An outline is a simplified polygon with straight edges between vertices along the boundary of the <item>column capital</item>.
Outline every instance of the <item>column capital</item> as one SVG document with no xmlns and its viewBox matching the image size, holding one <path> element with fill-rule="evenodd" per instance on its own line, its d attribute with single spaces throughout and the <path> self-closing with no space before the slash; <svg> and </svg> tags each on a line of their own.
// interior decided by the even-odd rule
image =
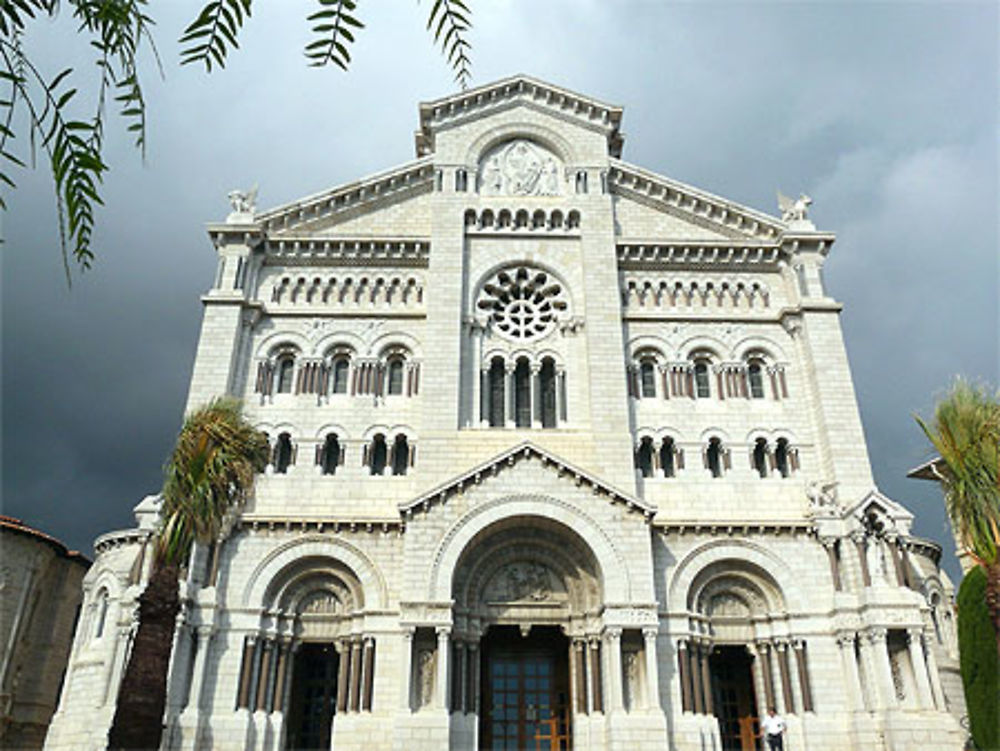
<svg viewBox="0 0 1000 751">
<path fill-rule="evenodd" d="M 837 543 L 840 538 L 833 536 L 823 536 L 818 538 L 818 540 L 823 547 L 828 550 L 832 550 Z"/>
<path fill-rule="evenodd" d="M 843 648 L 849 645 L 853 647 L 856 639 L 856 634 L 852 632 L 837 633 L 836 640 L 837 644 L 842 648 Z"/>
<path fill-rule="evenodd" d="M 885 642 L 887 637 L 887 629 L 883 628 L 871 628 L 866 631 L 866 636 L 869 642 L 873 644 Z"/>
<path fill-rule="evenodd" d="M 621 638 L 622 632 L 622 627 L 607 627 L 604 632 L 604 635 L 610 640 L 617 640 Z"/>
<path fill-rule="evenodd" d="M 412 641 L 415 635 L 415 627 L 411 627 L 403 628 L 402 635 L 405 641 Z"/>
<path fill-rule="evenodd" d="M 647 640 L 652 639 L 656 639 L 659 633 L 659 628 L 656 626 L 644 626 L 641 631 L 643 638 Z"/>
<path fill-rule="evenodd" d="M 451 626 L 436 626 L 435 631 L 437 635 L 439 641 L 446 639 L 450 636 L 451 630 Z"/>
</svg>

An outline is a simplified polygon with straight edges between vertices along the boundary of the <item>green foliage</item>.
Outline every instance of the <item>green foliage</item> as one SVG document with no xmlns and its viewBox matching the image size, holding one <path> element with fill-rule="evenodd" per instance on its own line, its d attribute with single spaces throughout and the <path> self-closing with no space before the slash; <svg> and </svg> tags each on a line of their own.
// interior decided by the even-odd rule
<svg viewBox="0 0 1000 751">
<path fill-rule="evenodd" d="M 42 151 L 50 164 L 55 188 L 62 254 L 68 283 L 71 279 L 71 258 L 81 270 L 89 268 L 95 256 L 91 244 L 95 220 L 95 208 L 103 204 L 98 190 L 107 166 L 102 159 L 107 102 L 113 102 L 137 148 L 146 153 L 146 101 L 137 69 L 144 44 L 159 67 L 160 61 L 149 31 L 154 22 L 145 11 L 149 0 L 64 0 L 78 26 L 78 31 L 93 52 L 98 73 L 96 100 L 88 117 L 73 116 L 69 111 L 78 104 L 77 90 L 68 83 L 74 70 L 67 68 L 48 80 L 22 46 L 22 37 L 31 21 L 54 20 L 61 10 L 59 0 L 0 0 L 0 186 L 15 187 L 12 171 L 35 164 L 36 151 Z M 203 63 L 207 71 L 224 66 L 230 51 L 238 47 L 238 35 L 251 13 L 253 0 L 209 0 L 180 37 L 182 64 Z M 363 24 L 356 15 L 356 0 L 316 0 L 320 8 L 308 17 L 314 37 L 304 48 L 310 66 L 334 65 L 346 71 L 351 60 L 350 48 Z M 471 28 L 469 9 L 463 0 L 434 0 L 427 23 L 463 90 L 471 78 L 468 33 Z M 14 147 L 19 113 L 27 118 L 26 142 L 18 152 Z M 0 211 L 7 208 L 0 194 Z"/>
<path fill-rule="evenodd" d="M 957 599 L 958 609 L 958 634 L 961 662 L 961 671 L 971 732 L 977 747 L 983 751 L 1000 749 L 1000 688 L 997 652 L 995 647 L 993 627 L 985 600 L 987 577 L 982 568 L 977 566 L 966 575 L 960 586 Z"/>
<path fill-rule="evenodd" d="M 165 470 L 166 477 L 162 493 L 161 521 L 157 549 L 157 561 L 164 565 L 185 565 L 194 541 L 206 543 L 216 539 L 229 515 L 243 505 L 252 491 L 256 474 L 265 468 L 268 458 L 267 438 L 244 420 L 239 400 L 226 398 L 216 400 L 189 415 L 180 431 L 175 448 Z"/>
<path fill-rule="evenodd" d="M 1000 489 L 998 485 L 998 447 L 1000 439 L 1000 398 L 981 386 L 974 386 L 959 378 L 945 397 L 936 406 L 934 416 L 929 424 L 917 417 L 918 422 L 941 458 L 934 466 L 944 493 L 947 510 L 964 548 L 981 564 L 987 567 L 997 563 L 1000 544 Z"/>
</svg>

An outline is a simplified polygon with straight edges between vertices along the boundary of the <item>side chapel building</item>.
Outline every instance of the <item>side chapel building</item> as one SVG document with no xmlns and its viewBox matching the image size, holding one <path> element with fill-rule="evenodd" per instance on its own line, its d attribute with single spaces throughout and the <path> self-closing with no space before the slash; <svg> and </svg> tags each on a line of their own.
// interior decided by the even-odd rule
<svg viewBox="0 0 1000 751">
<path fill-rule="evenodd" d="M 875 487 L 838 318 L 841 306 L 826 292 L 821 272 L 835 239 L 808 221 L 804 197 L 779 219 L 622 161 L 622 109 L 523 75 L 420 105 L 414 162 L 260 213 L 245 194 L 233 195 L 235 212 L 208 230 L 220 262 L 204 313 L 187 408 L 227 393 L 238 395 L 274 447 L 271 464 L 225 537 L 192 557 L 170 672 L 164 749 L 676 749 L 753 749 L 758 722 L 770 704 L 787 718 L 789 748 L 855 750 L 960 749 L 964 738 L 951 584 L 940 568 L 940 546 L 911 534 L 912 514 Z M 137 528 L 103 535 L 85 582 L 84 610 L 47 749 L 104 748 L 130 638 L 135 601 L 147 574 L 157 500 L 150 496 L 136 508 Z"/>
</svg>

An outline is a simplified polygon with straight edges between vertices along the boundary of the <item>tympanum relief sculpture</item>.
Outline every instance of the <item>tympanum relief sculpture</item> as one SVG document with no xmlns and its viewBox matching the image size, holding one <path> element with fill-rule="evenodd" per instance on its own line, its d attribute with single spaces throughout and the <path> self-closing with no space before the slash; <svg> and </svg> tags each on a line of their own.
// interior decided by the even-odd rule
<svg viewBox="0 0 1000 751">
<path fill-rule="evenodd" d="M 504 566 L 493 576 L 483 593 L 483 601 L 490 603 L 545 603 L 565 599 L 562 585 L 546 566 L 534 561 L 518 561 Z"/>
<path fill-rule="evenodd" d="M 560 161 L 555 156 L 542 147 L 525 139 L 517 139 L 502 144 L 494 149 L 483 159 L 480 169 L 480 192 L 485 195 L 531 196 L 561 195 Z"/>
</svg>

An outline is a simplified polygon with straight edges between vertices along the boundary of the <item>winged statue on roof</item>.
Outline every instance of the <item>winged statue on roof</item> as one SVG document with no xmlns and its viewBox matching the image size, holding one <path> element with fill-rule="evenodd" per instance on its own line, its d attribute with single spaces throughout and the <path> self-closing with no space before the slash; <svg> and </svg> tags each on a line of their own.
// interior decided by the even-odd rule
<svg viewBox="0 0 1000 751">
<path fill-rule="evenodd" d="M 786 222 L 808 220 L 808 207 L 812 204 L 812 200 L 807 194 L 800 194 L 799 198 L 795 199 L 785 195 L 778 189 L 777 194 L 778 205 L 782 216 L 782 220 Z"/>
<path fill-rule="evenodd" d="M 255 212 L 257 196 L 259 189 L 259 185 L 255 184 L 252 188 L 246 191 L 239 189 L 233 189 L 226 195 L 229 201 L 234 213 L 245 213 L 252 214 Z"/>
</svg>

